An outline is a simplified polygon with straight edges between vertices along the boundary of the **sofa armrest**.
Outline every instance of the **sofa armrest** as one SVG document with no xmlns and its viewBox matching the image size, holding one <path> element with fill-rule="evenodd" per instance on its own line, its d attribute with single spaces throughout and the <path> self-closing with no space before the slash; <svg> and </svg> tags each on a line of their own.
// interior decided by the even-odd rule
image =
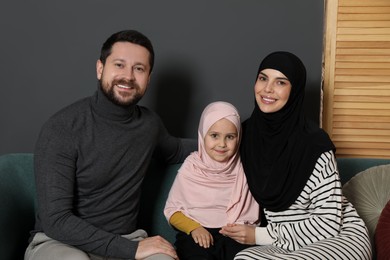
<svg viewBox="0 0 390 260">
<path fill-rule="evenodd" d="M 1 232 L 0 241 L 0 259 L 22 259 L 26 248 L 28 244 L 29 232 L 33 229 L 35 217 L 35 207 L 36 203 L 35 194 L 35 184 L 33 170 L 33 154 L 8 154 L 0 156 L 0 228 Z"/>
</svg>

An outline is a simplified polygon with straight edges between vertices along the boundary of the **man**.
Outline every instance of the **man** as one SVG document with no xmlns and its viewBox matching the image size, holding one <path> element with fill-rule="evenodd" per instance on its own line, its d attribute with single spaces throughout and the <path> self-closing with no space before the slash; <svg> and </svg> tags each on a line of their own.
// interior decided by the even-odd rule
<svg viewBox="0 0 390 260">
<path fill-rule="evenodd" d="M 103 45 L 100 58 L 97 62 L 96 68 L 99 87 L 95 95 L 81 100 L 59 111 L 44 124 L 37 142 L 34 154 L 34 159 L 38 201 L 38 213 L 30 244 L 26 251 L 25 259 L 119 259 L 167 259 L 178 258 L 172 244 L 159 236 L 147 238 L 145 231 L 136 229 L 140 195 L 140 187 L 153 153 L 157 153 L 169 163 L 181 162 L 192 151 L 196 149 L 196 141 L 175 138 L 169 135 L 158 116 L 149 109 L 136 105 L 146 92 L 154 62 L 154 53 L 152 45 L 148 38 L 133 29 L 116 33 L 109 37 Z"/>
</svg>

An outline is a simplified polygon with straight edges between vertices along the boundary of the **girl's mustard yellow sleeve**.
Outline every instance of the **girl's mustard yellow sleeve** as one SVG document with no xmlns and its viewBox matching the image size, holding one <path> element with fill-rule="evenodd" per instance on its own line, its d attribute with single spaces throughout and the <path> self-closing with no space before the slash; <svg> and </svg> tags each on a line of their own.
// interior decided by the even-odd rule
<svg viewBox="0 0 390 260">
<path fill-rule="evenodd" d="M 193 230 L 201 226 L 199 223 L 188 217 L 184 215 L 181 211 L 178 211 L 174 213 L 169 220 L 169 223 L 177 229 L 189 235 Z"/>
</svg>

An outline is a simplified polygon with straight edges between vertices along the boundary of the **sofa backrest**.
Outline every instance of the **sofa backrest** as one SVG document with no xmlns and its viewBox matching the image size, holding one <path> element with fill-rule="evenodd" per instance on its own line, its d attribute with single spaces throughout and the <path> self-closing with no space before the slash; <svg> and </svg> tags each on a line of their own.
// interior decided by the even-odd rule
<svg viewBox="0 0 390 260">
<path fill-rule="evenodd" d="M 358 173 L 363 171 L 374 166 L 389 164 L 390 164 L 390 159 L 386 159 L 366 158 L 337 158 L 337 161 L 340 178 L 343 185 L 354 176 Z"/>
<path fill-rule="evenodd" d="M 182 164 L 163 165 L 156 162 L 152 162 L 143 183 L 143 188 L 141 200 L 141 205 L 139 217 L 139 226 L 148 232 L 149 236 L 160 235 L 172 243 L 174 243 L 176 232 L 168 223 L 163 213 L 163 211 L 167 197 L 178 170 Z"/>
</svg>

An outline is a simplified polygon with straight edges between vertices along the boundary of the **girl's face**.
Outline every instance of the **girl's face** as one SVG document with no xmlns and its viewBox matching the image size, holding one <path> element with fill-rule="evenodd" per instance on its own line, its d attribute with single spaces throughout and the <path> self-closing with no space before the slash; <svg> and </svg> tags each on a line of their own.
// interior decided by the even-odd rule
<svg viewBox="0 0 390 260">
<path fill-rule="evenodd" d="M 237 130 L 235 126 L 232 122 L 227 119 L 223 118 L 214 123 L 209 129 L 204 138 L 204 142 L 206 153 L 214 160 L 220 162 L 226 162 L 236 153 L 238 145 L 239 140 Z"/>
<path fill-rule="evenodd" d="M 288 101 L 291 90 L 292 85 L 288 79 L 284 74 L 277 70 L 271 69 L 265 69 L 259 72 L 258 78 L 255 84 L 254 89 L 256 101 L 260 110 L 264 113 L 269 113 L 276 112 L 283 108 Z"/>
</svg>

